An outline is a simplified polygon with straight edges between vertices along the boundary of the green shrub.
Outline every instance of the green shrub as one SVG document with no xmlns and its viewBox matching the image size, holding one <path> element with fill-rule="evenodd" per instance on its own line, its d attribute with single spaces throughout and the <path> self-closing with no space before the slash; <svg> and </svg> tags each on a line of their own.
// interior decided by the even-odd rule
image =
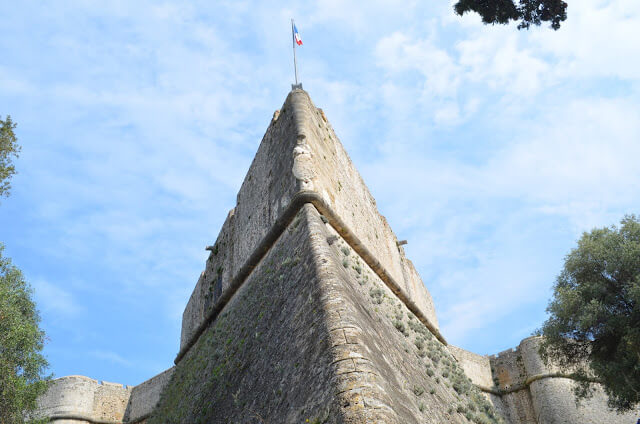
<svg viewBox="0 0 640 424">
<path fill-rule="evenodd" d="M 395 320 L 394 323 L 393 322 L 395 328 L 403 334 L 403 335 L 408 336 L 408 334 L 405 327 L 403 322 L 399 320 Z"/>
<path fill-rule="evenodd" d="M 373 288 L 375 289 L 371 289 L 369 293 L 371 297 L 374 304 L 381 304 L 383 301 L 384 296 L 384 292 L 383 290 L 378 288 Z"/>
</svg>

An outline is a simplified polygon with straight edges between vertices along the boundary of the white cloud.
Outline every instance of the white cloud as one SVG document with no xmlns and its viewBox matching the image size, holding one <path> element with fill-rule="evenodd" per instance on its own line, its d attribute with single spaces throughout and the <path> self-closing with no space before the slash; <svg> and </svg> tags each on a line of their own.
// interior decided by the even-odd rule
<svg viewBox="0 0 640 424">
<path fill-rule="evenodd" d="M 48 315 L 57 319 L 74 317 L 84 309 L 84 308 L 70 291 L 65 289 L 58 285 L 49 282 L 40 278 L 36 278 L 33 282 L 35 297 L 38 308 Z"/>
<path fill-rule="evenodd" d="M 582 230 L 613 223 L 640 203 L 638 100 L 640 2 L 586 0 L 569 5 L 569 18 L 557 32 L 542 28 L 518 32 L 514 26 L 483 26 L 476 15 L 454 16 L 450 2 L 429 5 L 414 1 L 402 5 L 382 0 L 368 3 L 334 1 L 291 5 L 224 1 L 216 6 L 116 2 L 31 5 L 12 9 L 1 31 L 5 61 L 0 69 L 0 96 L 18 122 L 23 152 L 12 201 L 23 201 L 18 209 L 26 218 L 12 241 L 60 266 L 58 270 L 42 265 L 30 274 L 47 276 L 35 285 L 40 307 L 55 314 L 78 314 L 85 300 L 100 298 L 132 318 L 141 310 L 157 310 L 163 339 L 169 326 L 177 344 L 181 312 L 207 256 L 202 247 L 214 240 L 274 109 L 280 108 L 292 77 L 288 18 L 296 17 L 305 43 L 298 56 L 303 82 L 318 106 L 322 107 L 357 164 L 394 229 L 410 242 L 407 250 L 434 295 L 446 338 L 464 342 L 475 329 L 490 331 L 503 320 L 513 320 L 520 307 L 543 299 L 571 242 Z M 112 364 L 128 366 L 122 354 L 96 350 L 92 355 Z M 91 353 L 91 348 L 77 344 L 73 347 Z M 531 328 L 530 320 L 518 328 Z"/>
<path fill-rule="evenodd" d="M 556 32 L 544 31 L 535 32 L 531 37 L 540 52 L 554 54 L 562 66 L 557 68 L 557 74 L 565 78 L 613 77 L 636 80 L 640 77 L 640 47 L 637 31 L 640 26 L 640 4 L 634 1 L 626 0 L 605 1 L 599 0 L 585 0 L 569 6 L 569 15 L 561 30 Z"/>
<path fill-rule="evenodd" d="M 418 71 L 424 80 L 422 84 L 425 95 L 433 96 L 448 97 L 456 95 L 459 85 L 459 79 L 460 70 L 452 57 L 444 50 L 436 46 L 432 40 L 428 39 L 413 40 L 406 34 L 397 32 L 381 39 L 376 46 L 376 56 L 378 65 L 388 72 L 395 74 L 410 71 Z"/>
<path fill-rule="evenodd" d="M 130 367 L 133 365 L 132 362 L 126 359 L 118 353 L 112 351 L 102 350 L 95 350 L 90 352 L 91 356 L 99 360 L 109 362 L 121 366 Z"/>
<path fill-rule="evenodd" d="M 513 197 L 527 198 L 533 201 L 555 204 L 564 204 L 581 200 L 603 202 L 611 206 L 626 202 L 636 196 L 640 174 L 636 159 L 640 154 L 640 124 L 635 118 L 638 106 L 625 100 L 605 100 L 588 98 L 575 100 L 563 107 L 551 108 L 541 121 L 534 124 L 528 123 L 522 129 L 529 135 L 507 147 L 487 164 L 487 185 L 502 193 L 510 193 Z"/>
<path fill-rule="evenodd" d="M 410 239 L 410 255 L 420 270 L 426 285 L 435 295 L 438 314 L 445 333 L 454 342 L 463 343 L 473 330 L 500 325 L 500 320 L 515 314 L 526 304 L 538 303 L 542 311 L 556 274 L 560 271 L 562 257 L 573 244 L 557 245 L 560 237 L 571 243 L 584 231 L 616 223 L 626 213 L 636 212 L 640 201 L 640 171 L 636 163 L 640 153 L 640 124 L 635 117 L 640 107 L 630 99 L 575 98 L 567 103 L 550 108 L 533 122 L 521 119 L 509 123 L 514 135 L 498 148 L 483 152 L 486 158 L 479 162 L 464 162 L 432 150 L 417 156 L 401 150 L 392 150 L 364 169 L 367 181 L 378 190 L 377 200 L 400 237 Z M 398 190 L 405 185 L 413 190 Z"/>
</svg>

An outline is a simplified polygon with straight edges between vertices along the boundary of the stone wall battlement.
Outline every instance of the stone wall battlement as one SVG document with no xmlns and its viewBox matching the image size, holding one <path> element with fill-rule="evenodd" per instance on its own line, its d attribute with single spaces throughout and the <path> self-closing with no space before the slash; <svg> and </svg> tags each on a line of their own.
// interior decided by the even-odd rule
<svg viewBox="0 0 640 424">
<path fill-rule="evenodd" d="M 58 378 L 52 381 L 46 393 L 38 399 L 38 415 L 49 417 L 50 421 L 60 424 L 76 424 L 80 423 L 97 424 L 135 424 L 142 423 L 151 414 L 157 403 L 161 393 L 173 372 L 173 367 L 136 386 L 126 386 L 121 384 L 96 380 L 88 377 L 75 375 Z"/>
<path fill-rule="evenodd" d="M 69 376 L 56 379 L 51 382 L 48 391 L 39 400 L 39 412 L 53 421 L 62 423 L 71 422 L 107 423 L 122 422 L 133 387 L 120 384 L 101 381 L 82 376 Z"/>
</svg>

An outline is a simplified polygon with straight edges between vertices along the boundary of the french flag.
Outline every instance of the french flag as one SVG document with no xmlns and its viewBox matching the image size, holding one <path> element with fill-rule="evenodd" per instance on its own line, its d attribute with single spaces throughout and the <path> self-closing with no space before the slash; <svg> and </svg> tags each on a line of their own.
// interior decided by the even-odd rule
<svg viewBox="0 0 640 424">
<path fill-rule="evenodd" d="M 302 45 L 303 43 L 300 36 L 296 26 L 294 24 L 294 39 L 297 45 Z"/>
</svg>

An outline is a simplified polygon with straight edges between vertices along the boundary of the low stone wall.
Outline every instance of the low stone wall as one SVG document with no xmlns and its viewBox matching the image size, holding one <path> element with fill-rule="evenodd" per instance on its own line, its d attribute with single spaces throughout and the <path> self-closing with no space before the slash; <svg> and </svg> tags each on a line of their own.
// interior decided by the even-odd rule
<svg viewBox="0 0 640 424">
<path fill-rule="evenodd" d="M 56 379 L 51 382 L 47 392 L 38 399 L 38 408 L 35 416 L 46 417 L 57 424 L 132 424 L 143 423 L 155 408 L 161 393 L 169 380 L 174 368 L 170 368 L 162 373 L 136 386 L 125 386 L 116 383 L 102 382 L 83 376 L 68 376 Z"/>
<path fill-rule="evenodd" d="M 136 386 L 132 389 L 131 393 L 124 416 L 125 423 L 136 423 L 141 422 L 150 416 L 156 407 L 162 392 L 168 383 L 174 371 L 175 367 L 173 367 Z"/>
<path fill-rule="evenodd" d="M 38 399 L 38 415 L 48 417 L 57 424 L 78 423 L 114 423 L 122 421 L 132 388 L 131 386 L 124 387 L 120 384 L 102 382 L 83 376 L 69 376 L 53 380 L 47 392 Z"/>
<path fill-rule="evenodd" d="M 493 379 L 489 357 L 473 353 L 449 344 L 448 349 L 451 353 L 458 361 L 461 367 L 464 369 L 465 373 L 475 385 L 488 388 L 493 386 Z"/>
</svg>

